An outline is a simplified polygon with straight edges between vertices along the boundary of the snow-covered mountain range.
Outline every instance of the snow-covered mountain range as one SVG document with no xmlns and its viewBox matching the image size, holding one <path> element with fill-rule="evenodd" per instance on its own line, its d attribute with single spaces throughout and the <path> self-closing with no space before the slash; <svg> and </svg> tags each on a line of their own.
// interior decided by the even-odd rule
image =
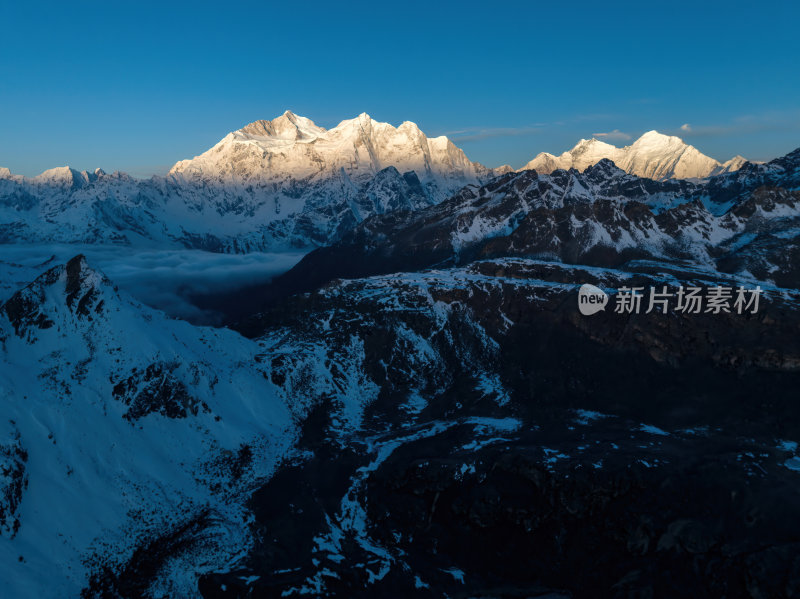
<svg viewBox="0 0 800 599">
<path fill-rule="evenodd" d="M 414 124 L 406 121 L 398 127 L 374 121 L 364 113 L 328 131 L 288 111 L 272 121 L 258 121 L 229 134 L 207 152 L 191 160 L 179 161 L 166 176 L 139 181 L 123 173 L 80 172 L 68 167 L 54 168 L 32 178 L 13 175 L 6 169 L 0 171 L 0 242 L 156 243 L 231 252 L 309 247 L 327 244 L 369 216 L 399 209 L 413 210 L 440 202 L 467 184 L 480 184 L 511 168 L 490 169 L 471 161 L 446 137 L 429 138 Z"/>
<path fill-rule="evenodd" d="M 525 256 L 568 263 L 619 266 L 633 259 L 688 260 L 701 267 L 759 277 L 786 287 L 800 286 L 795 260 L 800 209 L 800 149 L 766 164 L 745 164 L 740 170 L 699 181 L 668 180 L 656 181 L 627 174 L 606 158 L 582 172 L 558 170 L 548 175 L 531 170 L 505 174 L 480 187 L 468 186 L 445 202 L 411 213 L 389 213 L 362 223 L 336 243 L 310 253 L 281 279 L 293 290 L 306 290 L 332 279 L 416 270 L 447 264 L 463 264 L 480 257 Z"/>
<path fill-rule="evenodd" d="M 604 159 L 612 160 L 617 166 L 630 174 L 655 180 L 701 178 L 738 170 L 747 160 L 738 155 L 723 163 L 703 154 L 677 137 L 665 135 L 653 130 L 644 134 L 631 145 L 620 148 L 595 138 L 580 140 L 576 146 L 558 156 L 544 152 L 540 153 L 520 170 L 533 169 L 542 174 L 548 174 L 558 169 L 576 168 L 580 172 Z"/>
<path fill-rule="evenodd" d="M 490 169 L 468 159 L 464 153 L 445 136 L 429 138 L 414 123 L 406 121 L 397 127 L 373 120 L 366 112 L 327 131 L 310 120 L 287 111 L 272 121 L 259 120 L 229 134 L 208 151 L 190 160 L 183 160 L 173 166 L 169 174 L 185 180 L 225 186 L 232 184 L 246 184 L 277 187 L 286 189 L 315 180 L 325 180 L 345 175 L 356 184 L 369 180 L 386 167 L 393 167 L 401 173 L 415 171 L 432 204 L 442 200 L 464 185 L 508 171 L 510 167 Z"/>
<path fill-rule="evenodd" d="M 64 167 L 50 169 L 29 179 L 0 168 L 0 243 L 35 243 L 46 242 L 137 245 L 141 244 L 203 249 L 219 252 L 279 251 L 328 245 L 368 217 L 397 210 L 417 210 L 441 202 L 467 185 L 481 185 L 495 177 L 512 171 L 511 167 L 488 168 L 471 160 L 445 136 L 429 138 L 413 123 L 406 121 L 397 127 L 375 121 L 364 113 L 327 130 L 289 111 L 270 121 L 256 121 L 225 136 L 219 143 L 199 156 L 176 163 L 166 176 L 141 181 L 123 173 L 87 172 Z M 629 173 L 655 180 L 695 178 L 732 172 L 746 164 L 740 156 L 721 165 L 675 137 L 650 132 L 623 149 L 595 139 L 581 141 L 576 147 L 558 157 L 543 152 L 524 167 L 546 175 L 557 169 L 584 169 L 606 158 Z"/>
</svg>

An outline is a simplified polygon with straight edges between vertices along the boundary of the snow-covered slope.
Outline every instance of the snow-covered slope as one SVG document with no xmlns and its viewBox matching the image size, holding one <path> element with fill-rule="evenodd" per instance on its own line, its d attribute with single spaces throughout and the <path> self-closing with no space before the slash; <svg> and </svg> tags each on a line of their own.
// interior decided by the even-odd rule
<svg viewBox="0 0 800 599">
<path fill-rule="evenodd" d="M 164 596 L 187 596 L 196 585 L 193 573 L 209 567 L 224 567 L 250 541 L 242 495 L 269 475 L 294 442 L 293 414 L 257 363 L 257 346 L 228 330 L 197 328 L 141 306 L 117 292 L 115 286 L 80 256 L 43 274 L 0 307 L 0 573 L 6 597 L 76 597 L 96 570 L 129 559 L 136 548 L 189 525 L 192 537 L 179 539 L 184 545 L 164 572 L 174 569 L 164 587 Z"/>
<path fill-rule="evenodd" d="M 94 597 L 107 596 L 198 597 L 197 580 L 204 572 L 234 568 L 255 541 L 249 502 L 253 491 L 269 480 L 283 460 L 295 458 L 301 424 L 316 403 L 331 402 L 330 416 L 344 434 L 360 425 L 364 406 L 378 395 L 378 387 L 363 373 L 364 343 L 341 335 L 336 339 L 308 338 L 286 329 L 256 342 L 227 329 L 200 327 L 169 318 L 134 301 L 80 256 L 51 268 L 0 305 L 0 577 L 3 597 Z M 137 589 L 125 588 L 132 578 Z"/>
<path fill-rule="evenodd" d="M 738 170 L 746 161 L 743 157 L 737 156 L 722 164 L 700 152 L 677 137 L 664 135 L 654 130 L 644 134 L 631 145 L 620 148 L 596 139 L 587 140 L 583 139 L 572 149 L 558 156 L 547 153 L 541 153 L 519 170 L 534 169 L 543 174 L 549 174 L 555 170 L 573 168 L 582 171 L 603 159 L 610 159 L 618 166 L 630 174 L 657 180 L 671 179 L 700 178 Z"/>
</svg>

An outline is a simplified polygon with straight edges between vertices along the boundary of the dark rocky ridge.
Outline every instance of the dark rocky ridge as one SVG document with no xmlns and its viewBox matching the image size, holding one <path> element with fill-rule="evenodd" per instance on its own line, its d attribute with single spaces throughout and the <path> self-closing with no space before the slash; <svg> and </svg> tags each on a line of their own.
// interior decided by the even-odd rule
<svg viewBox="0 0 800 599">
<path fill-rule="evenodd" d="M 333 246 L 313 251 L 275 284 L 294 290 L 306 291 L 335 278 L 351 278 L 453 264 L 464 264 L 474 259 L 510 256 L 542 257 L 573 264 L 620 266 L 635 258 L 681 259 L 698 258 L 697 249 L 682 239 L 689 231 L 698 230 L 710 247 L 716 244 L 707 235 L 712 216 L 699 199 L 706 196 L 717 202 L 717 186 L 729 192 L 737 187 L 736 201 L 720 220 L 719 227 L 734 230 L 734 219 L 755 219 L 757 208 L 769 212 L 788 204 L 795 212 L 790 219 L 761 219 L 760 229 L 782 231 L 797 225 L 799 196 L 782 188 L 767 188 L 760 185 L 762 176 L 750 181 L 753 187 L 724 186 L 713 177 L 706 186 L 693 186 L 684 182 L 656 182 L 640 179 L 641 187 L 621 191 L 614 181 L 620 176 L 606 160 L 582 173 L 557 171 L 550 178 L 542 179 L 533 171 L 504 175 L 476 191 L 469 187 L 447 202 L 416 213 L 401 212 L 370 218 Z M 472 224 L 475 213 L 483 219 L 509 222 L 510 231 L 481 237 L 461 248 L 453 248 L 452 237 Z M 674 207 L 658 212 L 648 202 L 664 189 L 648 190 L 649 186 L 682 187 L 678 197 L 683 200 Z M 639 241 L 622 248 L 613 245 L 626 235 L 633 235 Z M 583 196 L 583 188 L 598 186 L 591 199 Z M 658 244 L 658 233 L 674 242 L 665 246 Z M 598 240 L 595 231 L 601 231 L 611 243 Z M 785 183 L 797 188 L 800 182 L 792 178 Z M 468 209 L 467 217 L 459 216 Z M 573 193 L 577 185 L 581 191 Z"/>
<path fill-rule="evenodd" d="M 800 476 L 782 463 L 793 454 L 776 446 L 779 440 L 800 437 L 800 408 L 795 391 L 800 380 L 798 299 L 772 294 L 756 315 L 625 315 L 604 312 L 588 318 L 577 313 L 576 286 L 584 281 L 607 287 L 663 283 L 659 268 L 635 274 L 508 259 L 477 262 L 461 270 L 441 270 L 420 278 L 406 274 L 338 282 L 310 295 L 292 298 L 260 317 L 263 330 L 288 327 L 303 339 L 325 335 L 334 360 L 337 346 L 356 336 L 365 342 L 364 369 L 381 389 L 359 432 L 343 437 L 329 417 L 335 408 L 322 396 L 300 442 L 310 456 L 287 466 L 250 500 L 262 542 L 236 572 L 205 576 L 200 585 L 204 597 L 270 597 L 322 581 L 318 595 L 357 597 L 427 596 L 502 597 L 559 596 L 567 597 L 786 596 L 797 591 L 800 575 L 796 554 L 800 539 L 795 506 L 786 499 L 799 489 Z M 348 519 L 335 519 L 346 499 L 357 501 L 366 514 L 364 528 L 347 528 Z M 408 329 L 429 342 L 435 359 L 420 365 L 417 352 L 402 343 Z M 324 537 L 332 520 L 343 530 L 336 549 L 326 549 L 313 539 Z M 496 430 L 478 423 L 512 418 L 520 423 L 514 430 Z M 704 282 L 703 275 L 684 270 L 671 284 Z M 427 400 L 417 412 L 402 408 L 417 392 Z M 369 548 L 384 548 L 392 558 L 384 561 Z M 285 359 L 275 367 L 285 373 L 293 367 Z M 581 410 L 595 410 L 604 416 L 581 416 Z M 489 390 L 480 381 L 497 376 Z"/>
<path fill-rule="evenodd" d="M 800 591 L 800 530 L 791 496 L 798 491 L 800 477 L 788 464 L 796 451 L 780 441 L 800 437 L 800 352 L 796 262 L 797 194 L 798 151 L 776 166 L 748 165 L 739 173 L 700 184 L 688 182 L 633 182 L 605 162 L 583 174 L 559 172 L 552 179 L 561 194 L 533 172 L 504 175 L 479 190 L 468 188 L 444 204 L 413 214 L 400 212 L 369 219 L 334 246 L 311 253 L 295 269 L 264 290 L 264 313 L 245 321 L 244 331 L 253 336 L 286 328 L 303 338 L 326 337 L 332 349 L 355 337 L 364 341 L 363 369 L 380 388 L 359 432 L 343 439 L 329 416 L 334 407 L 322 396 L 300 444 L 314 453 L 288 466 L 252 498 L 257 530 L 264 539 L 238 571 L 205 576 L 199 585 L 205 597 L 244 596 L 267 597 L 305 588 L 327 596 L 576 597 L 784 597 Z M 608 310 L 588 318 L 577 313 L 576 292 L 582 282 L 615 289 L 622 285 L 744 285 L 750 273 L 784 288 L 769 290 L 758 314 L 616 314 Z M 612 241 L 637 231 L 660 231 L 675 243 L 660 245 L 641 243 L 619 250 L 565 225 L 573 219 L 599 225 Z M 471 246 L 453 248 L 452 233 L 468 225 L 463 208 L 511 223 L 501 234 L 481 237 Z M 647 198 L 676 185 L 687 202 L 654 211 Z M 363 508 L 364 525 L 348 528 L 342 509 L 354 501 Z M 715 242 L 710 226 L 715 224 L 739 229 L 723 243 Z M 580 198 L 589 183 L 619 197 Z M 316 542 L 332 529 L 332 520 L 341 534 L 334 548 Z M 516 429 L 494 431 L 483 422 L 517 419 Z M 431 360 L 419 363 L 420 350 L 405 343 L 411 330 Z M 277 366 L 282 381 L 293 366 L 283 357 Z M 680 241 L 689 230 L 702 241 L 694 246 Z M 710 214 L 708 203 L 727 206 L 722 217 Z M 409 411 L 414 396 L 426 401 Z"/>
<path fill-rule="evenodd" d="M 472 260 L 513 256 L 541 258 L 575 264 L 621 267 L 633 259 L 654 258 L 660 261 L 716 262 L 716 268 L 731 273 L 747 270 L 749 264 L 781 286 L 800 287 L 792 265 L 782 263 L 778 252 L 760 252 L 764 237 L 796 239 L 800 197 L 795 190 L 800 189 L 800 149 L 767 164 L 746 164 L 741 170 L 700 181 L 669 180 L 655 181 L 626 174 L 607 159 L 582 172 L 561 170 L 542 177 L 534 171 L 504 174 L 481 187 L 469 186 L 441 204 L 414 211 L 396 210 L 368 218 L 331 245 L 311 252 L 287 273 L 266 284 L 258 284 L 241 292 L 194 298 L 200 306 L 224 313 L 231 324 L 294 293 L 311 291 L 337 278 L 352 278 L 468 263 Z M 477 226 L 478 230 L 488 223 L 492 228 L 463 241 L 454 241 Z M 745 263 L 729 256 L 754 253 Z M 747 247 L 751 232 L 758 234 L 753 247 Z M 787 207 L 792 215 L 782 215 Z"/>
</svg>

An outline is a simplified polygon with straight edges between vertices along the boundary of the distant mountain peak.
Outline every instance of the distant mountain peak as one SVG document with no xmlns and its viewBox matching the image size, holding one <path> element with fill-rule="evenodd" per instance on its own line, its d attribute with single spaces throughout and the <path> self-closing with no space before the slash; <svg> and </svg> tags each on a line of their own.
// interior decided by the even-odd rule
<svg viewBox="0 0 800 599">
<path fill-rule="evenodd" d="M 685 143 L 680 138 L 676 136 L 672 136 L 664 134 L 654 129 L 643 133 L 637 141 L 648 140 L 670 141 L 675 140 L 681 143 Z"/>
<path fill-rule="evenodd" d="M 275 119 L 255 121 L 229 134 L 210 150 L 192 159 L 177 162 L 170 171 L 171 175 L 207 183 L 256 182 L 281 188 L 293 181 L 328 180 L 344 176 L 360 181 L 390 166 L 402 173 L 414 171 L 429 193 L 432 202 L 440 201 L 464 185 L 485 180 L 498 173 L 468 159 L 462 150 L 445 137 L 428 138 L 414 122 L 406 121 L 396 127 L 388 123 L 377 121 L 364 112 L 351 119 L 341 121 L 336 127 L 326 130 L 307 118 L 288 111 Z"/>
<path fill-rule="evenodd" d="M 77 320 L 92 320 L 94 315 L 108 308 L 111 296 L 116 294 L 110 281 L 103 275 L 90 267 L 84 255 L 77 255 L 64 264 L 53 267 L 41 275 L 26 287 L 16 293 L 0 307 L 0 312 L 4 313 L 13 326 L 17 335 L 30 340 L 36 336 L 35 331 L 51 328 L 59 317 L 68 318 L 69 313 Z"/>
<path fill-rule="evenodd" d="M 603 157 L 600 161 L 589 167 L 584 172 L 590 175 L 593 174 L 602 174 L 604 178 L 610 178 L 620 176 L 625 176 L 627 173 L 616 165 L 612 160 Z"/>
<path fill-rule="evenodd" d="M 649 130 L 631 144 L 621 148 L 595 138 L 588 140 L 582 139 L 570 150 L 558 156 L 544 152 L 540 153 L 520 170 L 533 169 L 545 175 L 559 169 L 573 168 L 582 171 L 603 159 L 609 159 L 626 172 L 642 177 L 658 180 L 671 179 L 702 178 L 713 175 L 736 170 L 746 162 L 742 157 L 732 159 L 723 164 L 703 154 L 677 136 L 667 135 L 654 130 Z"/>
<path fill-rule="evenodd" d="M 75 189 L 83 187 L 97 180 L 100 175 L 105 173 L 99 168 L 92 172 L 84 171 L 79 171 L 69 166 L 50 168 L 46 170 L 31 179 L 36 183 L 54 187 L 71 188 Z"/>
<path fill-rule="evenodd" d="M 53 182 L 72 180 L 72 178 L 79 175 L 79 171 L 76 170 L 67 165 L 68 166 L 57 167 L 51 168 L 44 171 L 35 177 L 34 178 L 42 181 Z"/>
<path fill-rule="evenodd" d="M 661 133 L 656 130 L 651 130 L 641 135 L 638 139 L 633 142 L 628 148 L 639 147 L 661 148 L 665 147 L 684 148 L 693 147 L 684 142 L 681 138 Z"/>
<path fill-rule="evenodd" d="M 593 137 L 589 139 L 581 139 L 571 151 L 573 152 L 585 152 L 589 151 L 594 152 L 607 152 L 617 150 L 617 148 L 613 145 Z"/>
<path fill-rule="evenodd" d="M 281 115 L 271 120 L 257 120 L 247 125 L 234 133 L 247 137 L 257 138 L 259 137 L 290 141 L 314 139 L 325 132 L 324 128 L 318 127 L 314 122 L 307 118 L 299 116 L 288 110 Z"/>
</svg>

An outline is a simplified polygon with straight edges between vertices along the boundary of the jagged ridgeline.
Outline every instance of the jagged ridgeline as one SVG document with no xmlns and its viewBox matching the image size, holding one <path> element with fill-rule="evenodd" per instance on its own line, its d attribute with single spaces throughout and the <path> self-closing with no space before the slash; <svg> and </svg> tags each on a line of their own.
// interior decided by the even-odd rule
<svg viewBox="0 0 800 599">
<path fill-rule="evenodd" d="M 123 173 L 79 172 L 66 167 L 49 170 L 31 179 L 11 175 L 6 168 L 0 172 L 0 242 L 38 242 L 45 241 L 103 243 L 165 242 L 176 246 L 227 252 L 283 249 L 327 244 L 369 216 L 399 209 L 413 210 L 442 201 L 464 185 L 482 183 L 511 168 L 490 169 L 471 161 L 446 137 L 428 138 L 414 123 L 406 122 L 397 127 L 374 121 L 366 113 L 328 130 L 289 112 L 271 121 L 258 121 L 229 134 L 208 151 L 191 160 L 179 161 L 166 176 L 139 181 Z"/>
<path fill-rule="evenodd" d="M 368 217 L 396 210 L 416 210 L 441 202 L 466 185 L 481 185 L 498 175 L 512 171 L 511 167 L 488 168 L 470 160 L 448 137 L 427 137 L 414 123 L 404 122 L 398 127 L 375 121 L 364 113 L 327 130 L 288 111 L 277 119 L 257 121 L 225 136 L 219 143 L 198 157 L 176 163 L 166 176 L 141 181 L 123 173 L 79 172 L 68 167 L 54 168 L 30 179 L 0 169 L 0 243 L 28 242 L 107 243 L 124 245 L 146 243 L 229 252 L 307 248 L 330 244 Z M 597 140 L 583 141 L 559 158 L 542 153 L 526 166 L 546 174 L 558 168 L 575 168 L 581 171 L 606 157 L 628 172 L 653 179 L 703 177 L 736 170 L 746 163 L 739 157 L 722 165 L 676 138 L 649 132 L 629 147 L 618 148 Z"/>
<path fill-rule="evenodd" d="M 765 164 L 745 163 L 740 170 L 700 180 L 651 180 L 627 174 L 606 158 L 581 173 L 574 169 L 542 175 L 532 170 L 506 173 L 481 186 L 468 186 L 439 204 L 414 211 L 399 211 L 371 217 L 342 236 L 337 242 L 309 253 L 292 269 L 268 285 L 256 286 L 235 301 L 225 295 L 208 299 L 209 305 L 228 313 L 233 322 L 293 293 L 310 291 L 336 278 L 350 278 L 462 265 L 481 258 L 524 257 L 565 263 L 636 270 L 642 261 L 652 261 L 666 268 L 691 266 L 709 277 L 734 274 L 788 288 L 800 287 L 798 228 L 800 219 L 800 150 Z"/>
</svg>

